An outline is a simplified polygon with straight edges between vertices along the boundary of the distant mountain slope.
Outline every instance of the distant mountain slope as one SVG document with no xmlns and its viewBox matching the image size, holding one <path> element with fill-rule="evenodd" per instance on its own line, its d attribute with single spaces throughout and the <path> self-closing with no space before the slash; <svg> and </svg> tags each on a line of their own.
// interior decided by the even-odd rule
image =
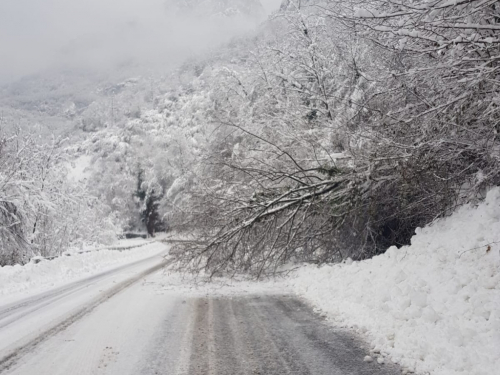
<svg viewBox="0 0 500 375">
<path fill-rule="evenodd" d="M 150 81 L 139 76 L 131 76 L 135 71 L 128 69 L 121 71 L 117 69 L 114 73 L 100 72 L 88 70 L 51 70 L 28 76 L 4 86 L 0 87 L 0 123 L 2 130 L 10 132 L 17 128 L 33 131 L 50 139 L 52 135 L 63 135 L 73 138 L 82 132 L 91 132 L 114 122 L 121 122 L 124 117 L 128 118 L 137 107 L 152 108 L 151 97 L 152 85 Z"/>
</svg>

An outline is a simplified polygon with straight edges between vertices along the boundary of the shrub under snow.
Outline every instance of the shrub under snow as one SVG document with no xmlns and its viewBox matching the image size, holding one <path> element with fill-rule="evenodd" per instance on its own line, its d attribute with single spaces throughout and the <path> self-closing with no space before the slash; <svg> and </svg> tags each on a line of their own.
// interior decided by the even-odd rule
<svg viewBox="0 0 500 375">
<path fill-rule="evenodd" d="M 353 326 L 369 334 L 373 351 L 390 356 L 393 360 L 414 371 L 436 375 L 490 375 L 498 372 L 500 362 L 500 187 L 489 192 L 485 201 L 477 207 L 465 206 L 449 217 L 417 231 L 410 245 L 399 249 L 392 247 L 384 254 L 368 260 L 320 267 L 306 266 L 298 270 L 292 282 L 295 290 L 306 297 L 323 310 L 334 320 L 348 326 Z"/>
</svg>

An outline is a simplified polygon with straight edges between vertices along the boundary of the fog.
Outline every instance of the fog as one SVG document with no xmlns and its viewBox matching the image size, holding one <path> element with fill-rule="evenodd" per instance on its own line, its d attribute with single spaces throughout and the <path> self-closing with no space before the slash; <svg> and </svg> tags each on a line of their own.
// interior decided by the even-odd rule
<svg viewBox="0 0 500 375">
<path fill-rule="evenodd" d="M 131 64 L 152 68 L 177 63 L 190 56 L 221 43 L 237 35 L 250 32 L 272 11 L 278 8 L 281 0 L 263 0 L 261 13 L 243 16 L 223 17 L 198 12 L 180 11 L 176 4 L 180 0 L 83 0 L 79 1 L 57 0 L 0 0 L 0 83 L 11 81 L 28 74 L 55 67 L 67 67 L 107 69 L 120 65 Z M 230 0 L 242 2 L 253 0 Z"/>
<path fill-rule="evenodd" d="M 261 0 L 260 2 L 268 15 L 277 10 L 280 6 L 283 1 L 284 0 Z"/>
</svg>

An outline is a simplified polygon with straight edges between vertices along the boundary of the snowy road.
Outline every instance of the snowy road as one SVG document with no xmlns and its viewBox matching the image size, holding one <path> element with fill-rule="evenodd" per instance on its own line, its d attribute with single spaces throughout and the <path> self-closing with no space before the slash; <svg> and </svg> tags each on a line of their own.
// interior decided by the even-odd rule
<svg viewBox="0 0 500 375">
<path fill-rule="evenodd" d="M 389 366 L 363 362 L 366 352 L 360 348 L 363 344 L 346 332 L 331 328 L 307 306 L 293 297 L 274 294 L 231 296 L 204 296 L 160 288 L 158 271 L 166 263 L 160 255 L 8 306 L 0 306 L 0 373 L 26 375 L 110 374 L 114 375 L 139 374 L 186 374 L 260 374 L 363 375 L 400 374 L 399 369 Z"/>
</svg>

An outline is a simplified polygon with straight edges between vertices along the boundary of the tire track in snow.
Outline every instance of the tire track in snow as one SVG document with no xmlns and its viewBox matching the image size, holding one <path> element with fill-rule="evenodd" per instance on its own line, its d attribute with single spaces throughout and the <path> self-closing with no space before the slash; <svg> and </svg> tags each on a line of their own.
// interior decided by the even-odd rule
<svg viewBox="0 0 500 375">
<path fill-rule="evenodd" d="M 93 284 L 93 282 L 87 282 L 90 280 L 85 280 L 86 282 L 82 285 L 65 288 L 56 292 L 35 300 L 25 302 L 4 310 L 0 312 L 0 330 L 6 327 L 22 318 L 31 314 L 53 303 L 63 299 L 71 295 L 84 289 Z"/>
<path fill-rule="evenodd" d="M 78 292 L 96 283 L 114 275 L 123 270 L 134 267 L 142 263 L 148 262 L 153 258 L 158 257 L 155 254 L 154 256 L 117 267 L 86 278 L 82 280 L 73 282 L 67 285 L 24 299 L 23 300 L 0 307 L 0 330 L 15 322 L 21 318 L 31 314 L 53 303 Z"/>
<path fill-rule="evenodd" d="M 100 305 L 114 296 L 143 278 L 169 265 L 172 260 L 165 260 L 160 263 L 144 271 L 139 274 L 120 283 L 106 291 L 106 292 L 90 301 L 87 305 L 74 311 L 62 321 L 34 337 L 32 337 L 8 352 L 7 354 L 0 358 L 0 373 L 9 369 L 25 356 L 30 353 L 38 346 L 50 338 L 65 330 L 74 323 L 87 315 Z"/>
<path fill-rule="evenodd" d="M 231 298 L 225 297 L 208 297 L 195 300 L 193 318 L 195 328 L 191 343 L 191 357 L 188 375 L 253 375 L 257 374 L 276 375 L 396 375 L 401 373 L 400 369 L 392 364 L 367 363 L 362 360 L 367 353 L 362 341 L 350 333 L 329 326 L 306 305 L 292 296 L 256 296 Z"/>
</svg>

